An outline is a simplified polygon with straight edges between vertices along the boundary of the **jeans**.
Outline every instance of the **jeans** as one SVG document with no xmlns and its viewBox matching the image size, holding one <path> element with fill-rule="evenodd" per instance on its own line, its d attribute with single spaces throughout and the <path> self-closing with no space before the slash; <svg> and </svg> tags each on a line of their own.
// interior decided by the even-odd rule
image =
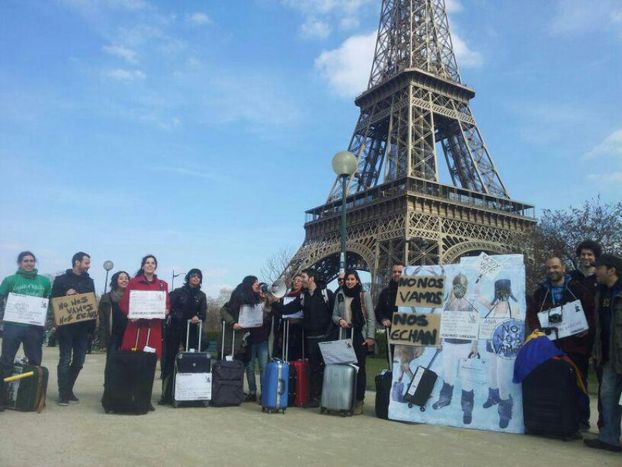
<svg viewBox="0 0 622 467">
<path fill-rule="evenodd" d="M 249 343 L 247 351 L 249 356 L 249 360 L 246 364 L 246 373 L 248 384 L 250 394 L 257 394 L 257 388 L 255 374 L 255 359 L 258 363 L 260 372 L 260 381 L 263 388 L 263 380 L 266 366 L 268 362 L 268 341 L 258 343 L 250 344 Z"/>
<path fill-rule="evenodd" d="M 0 358 L 0 394 L 4 394 L 4 387 L 3 378 L 12 375 L 15 357 L 19 349 L 20 344 L 23 345 L 24 353 L 30 364 L 39 366 L 41 364 L 42 356 L 42 346 L 44 334 L 43 328 L 29 325 L 25 326 L 17 325 L 8 322 L 4 324 L 4 331 L 2 341 L 2 352 Z"/>
<path fill-rule="evenodd" d="M 83 366 L 88 345 L 89 338 L 88 333 L 83 327 L 73 327 L 77 325 L 65 325 L 67 326 L 57 328 L 60 355 L 57 369 L 59 398 L 64 399 L 68 398 L 73 391 L 74 385 L 79 373 Z"/>
<path fill-rule="evenodd" d="M 600 441 L 615 446 L 619 446 L 620 444 L 622 407 L 619 405 L 620 397 L 622 393 L 622 374 L 615 373 L 611 367 L 611 363 L 606 363 L 602 369 L 602 377 L 600 389 L 600 393 L 602 405 L 602 416 L 604 424 L 600 431 L 599 436 Z"/>
<path fill-rule="evenodd" d="M 319 347 L 319 343 L 327 340 L 326 336 L 322 335 L 320 336 L 305 336 L 306 351 L 305 352 L 309 362 L 309 393 L 311 401 L 319 401 L 321 397 L 322 386 L 323 382 L 324 364 L 323 358 Z"/>
</svg>

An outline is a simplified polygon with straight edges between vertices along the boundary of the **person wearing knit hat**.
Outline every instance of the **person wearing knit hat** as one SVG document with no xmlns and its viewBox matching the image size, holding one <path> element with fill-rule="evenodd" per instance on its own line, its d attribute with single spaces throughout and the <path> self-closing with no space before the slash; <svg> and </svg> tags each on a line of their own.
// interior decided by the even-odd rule
<svg viewBox="0 0 622 467">
<path fill-rule="evenodd" d="M 599 288 L 595 296 L 596 310 L 596 332 L 592 355 L 595 365 L 602 370 L 599 391 L 601 403 L 603 425 L 600 429 L 598 437 L 594 439 L 587 439 L 583 441 L 589 448 L 602 449 L 617 452 L 622 451 L 620 444 L 622 408 L 619 404 L 622 396 L 622 258 L 612 254 L 603 254 L 596 260 L 596 276 L 599 283 Z"/>
</svg>

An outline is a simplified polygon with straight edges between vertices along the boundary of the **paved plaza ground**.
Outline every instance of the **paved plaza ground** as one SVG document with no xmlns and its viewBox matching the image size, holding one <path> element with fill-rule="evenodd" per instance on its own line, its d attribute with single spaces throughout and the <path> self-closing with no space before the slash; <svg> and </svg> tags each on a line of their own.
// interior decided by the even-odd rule
<svg viewBox="0 0 622 467">
<path fill-rule="evenodd" d="M 233 408 L 173 408 L 156 406 L 156 411 L 144 416 L 106 415 L 100 405 L 105 354 L 89 354 L 75 390 L 81 402 L 64 408 L 56 405 L 56 378 L 57 348 L 44 348 L 44 364 L 51 370 L 47 407 L 41 414 L 6 411 L 0 414 L 0 466 L 119 465 L 230 465 L 280 466 L 320 465 L 453 466 L 622 466 L 622 454 L 595 451 L 584 447 L 581 441 L 565 442 L 535 437 L 385 421 L 373 417 L 373 393 L 368 393 L 364 415 L 350 418 L 320 415 L 318 410 L 289 408 L 286 414 L 264 414 L 256 403 Z M 154 403 L 159 397 L 159 379 L 154 386 Z"/>
</svg>

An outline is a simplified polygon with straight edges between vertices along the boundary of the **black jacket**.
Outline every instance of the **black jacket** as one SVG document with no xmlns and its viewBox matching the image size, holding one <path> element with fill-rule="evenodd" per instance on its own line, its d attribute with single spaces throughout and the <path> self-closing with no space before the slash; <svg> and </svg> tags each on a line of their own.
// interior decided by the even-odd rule
<svg viewBox="0 0 622 467">
<path fill-rule="evenodd" d="M 380 325 L 384 319 L 392 320 L 393 312 L 397 312 L 397 306 L 395 305 L 398 288 L 398 283 L 391 281 L 388 286 L 381 291 L 375 310 L 376 319 Z"/>
<path fill-rule="evenodd" d="M 51 298 L 66 296 L 68 290 L 73 289 L 79 294 L 87 293 L 91 292 L 94 293 L 95 289 L 93 280 L 88 273 L 83 273 L 79 275 L 75 274 L 72 269 L 68 269 L 64 274 L 57 276 L 54 280 L 51 293 Z M 90 333 L 95 330 L 96 320 L 88 320 L 66 325 L 59 327 L 59 329 L 70 329 L 75 332 L 86 332 Z"/>
<path fill-rule="evenodd" d="M 599 287 L 596 277 L 595 273 L 589 276 L 585 276 L 580 270 L 577 269 L 570 272 L 569 274 L 572 279 L 579 282 L 587 289 L 589 293 L 593 296 L 595 295 Z"/>
<path fill-rule="evenodd" d="M 334 304 L 334 293 L 328 289 L 320 289 L 318 286 L 311 295 L 306 289 L 294 300 L 285 306 L 278 302 L 273 304 L 273 311 L 279 315 L 286 314 L 291 314 L 301 310 L 303 311 L 303 327 L 307 336 L 316 336 L 328 334 L 332 327 L 332 316 Z"/>
<path fill-rule="evenodd" d="M 170 316 L 171 320 L 170 323 L 172 326 L 185 328 L 187 324 L 187 320 L 189 320 L 196 316 L 201 320 L 205 322 L 207 310 L 207 301 L 205 293 L 198 289 L 193 289 L 185 284 L 184 286 L 176 289 L 170 293 L 170 301 L 171 307 Z"/>
</svg>

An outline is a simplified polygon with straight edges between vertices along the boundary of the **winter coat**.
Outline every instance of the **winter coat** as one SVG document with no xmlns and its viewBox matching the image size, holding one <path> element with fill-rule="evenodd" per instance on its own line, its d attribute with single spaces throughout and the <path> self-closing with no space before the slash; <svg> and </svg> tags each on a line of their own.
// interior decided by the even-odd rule
<svg viewBox="0 0 622 467">
<path fill-rule="evenodd" d="M 552 298 L 550 282 L 548 280 L 541 284 L 528 301 L 527 312 L 527 324 L 531 330 L 540 329 L 540 325 L 537 314 L 542 311 L 548 310 L 579 299 L 583 308 L 589 328 L 587 334 L 580 337 L 576 335 L 560 339 L 555 341 L 556 345 L 562 350 L 567 353 L 574 353 L 589 356 L 591 352 L 595 334 L 595 322 L 594 303 L 591 295 L 587 289 L 579 282 L 567 275 L 565 279 L 564 289 L 562 299 L 559 303 L 554 303 Z"/>
<path fill-rule="evenodd" d="M 72 269 L 68 269 L 65 273 L 56 277 L 53 283 L 51 295 L 52 298 L 66 296 L 68 290 L 73 289 L 79 294 L 90 293 L 94 293 L 95 289 L 93 279 L 85 272 L 78 275 L 74 273 Z M 75 323 L 59 326 L 59 331 L 62 333 L 65 328 L 67 331 L 70 327 L 72 332 L 84 333 L 94 333 L 96 325 L 96 320 L 82 321 Z"/>
<path fill-rule="evenodd" d="M 610 340 L 609 345 L 609 358 L 608 360 L 611 364 L 613 371 L 618 374 L 622 374 L 622 291 L 619 287 L 613 294 L 613 301 L 610 306 L 611 314 Z M 596 329 L 592 356 L 596 365 L 599 366 L 603 364 L 603 351 L 601 337 L 601 324 L 599 315 L 600 295 L 604 292 L 601 287 L 596 295 L 596 310 L 595 314 L 596 320 Z"/>
<path fill-rule="evenodd" d="M 121 310 L 120 305 L 120 301 L 115 303 L 110 296 L 112 292 L 108 292 L 100 298 L 98 309 L 99 323 L 100 330 L 99 335 L 105 338 L 105 343 L 107 348 L 107 342 L 111 335 L 123 336 L 127 326 L 128 318 Z M 110 321 L 112 318 L 112 327 Z"/>
<path fill-rule="evenodd" d="M 360 294 L 360 302 L 362 306 L 362 310 L 357 311 L 363 315 L 359 321 L 364 322 L 362 327 L 357 329 L 356 326 L 354 329 L 362 334 L 363 338 L 375 340 L 376 328 L 376 319 L 370 292 L 362 291 Z M 337 325 L 339 325 L 339 321 L 345 316 L 346 294 L 340 289 L 336 295 L 332 317 L 333 322 Z M 356 309 L 351 311 L 355 313 Z M 353 323 L 356 320 L 352 319 Z"/>
<path fill-rule="evenodd" d="M 375 311 L 375 316 L 379 324 L 382 324 L 382 321 L 386 319 L 392 321 L 393 312 L 397 312 L 396 299 L 398 288 L 398 282 L 391 281 L 387 287 L 382 290 L 379 296 Z"/>
<path fill-rule="evenodd" d="M 301 310 L 303 311 L 303 327 L 307 337 L 326 335 L 330 333 L 332 328 L 332 316 L 334 305 L 334 296 L 333 292 L 325 288 L 321 290 L 318 286 L 311 294 L 307 288 L 295 299 L 286 306 L 276 302 L 272 306 L 274 311 L 279 315 L 293 314 Z"/>
<path fill-rule="evenodd" d="M 155 350 L 159 359 L 162 353 L 162 319 L 140 319 L 135 321 L 128 321 L 127 327 L 124 334 L 121 350 L 129 351 L 136 347 L 137 350 L 141 350 L 147 345 Z M 168 284 L 154 276 L 153 281 L 149 282 L 144 275 L 139 275 L 130 280 L 123 296 L 119 304 L 122 313 L 127 316 L 129 312 L 129 299 L 131 290 L 154 291 L 162 291 L 166 293 L 166 315 L 168 315 L 170 308 L 170 300 L 168 292 Z M 138 336 L 138 346 L 136 344 Z"/>
<path fill-rule="evenodd" d="M 171 309 L 169 317 L 169 326 L 181 329 L 186 329 L 187 321 L 196 316 L 205 323 L 207 312 L 207 301 L 205 293 L 198 288 L 194 289 L 187 285 L 176 289 L 170 294 L 170 299 Z"/>
</svg>

